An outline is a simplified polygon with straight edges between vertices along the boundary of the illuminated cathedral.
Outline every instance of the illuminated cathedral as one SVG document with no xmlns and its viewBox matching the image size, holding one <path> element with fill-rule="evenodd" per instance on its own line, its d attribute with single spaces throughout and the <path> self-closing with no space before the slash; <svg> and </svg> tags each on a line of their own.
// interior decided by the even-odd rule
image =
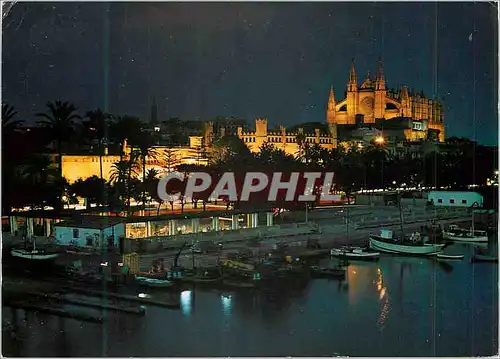
<svg viewBox="0 0 500 359">
<path fill-rule="evenodd" d="M 352 61 L 349 77 L 347 84 L 346 98 L 339 101 L 335 100 L 335 91 L 331 87 L 328 101 L 326 118 L 332 136 L 342 141 L 342 136 L 338 133 L 339 129 L 345 125 L 351 125 L 372 124 L 384 133 L 388 130 L 403 129 L 405 139 L 411 141 L 423 140 L 435 138 L 442 142 L 444 141 L 444 116 L 442 104 L 436 99 L 428 99 L 421 93 L 409 92 L 408 87 L 402 86 L 399 91 L 388 91 L 381 60 L 379 60 L 375 80 L 368 74 L 359 86 L 354 61 Z"/>
</svg>

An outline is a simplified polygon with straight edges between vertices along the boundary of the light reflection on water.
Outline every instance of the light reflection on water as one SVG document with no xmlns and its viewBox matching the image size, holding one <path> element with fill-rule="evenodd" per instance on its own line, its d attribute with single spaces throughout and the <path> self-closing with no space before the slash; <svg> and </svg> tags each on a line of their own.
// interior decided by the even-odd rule
<svg viewBox="0 0 500 359">
<path fill-rule="evenodd" d="M 381 302 L 381 309 L 379 318 L 378 323 L 381 328 L 383 328 L 384 324 L 388 317 L 389 311 L 389 296 L 387 292 L 387 287 L 384 286 L 382 271 L 380 268 L 377 268 L 377 274 L 378 278 L 376 284 L 377 290 L 379 294 L 379 298 Z"/>
<path fill-rule="evenodd" d="M 224 292 L 214 288 L 185 290 L 178 293 L 181 303 L 181 310 L 171 310 L 149 306 L 146 317 L 109 315 L 110 321 L 105 334 L 102 326 L 64 319 L 64 336 L 47 331 L 47 327 L 54 328 L 60 319 L 18 312 L 15 331 L 22 340 L 21 356 L 52 356 L 69 351 L 76 356 L 99 356 L 101 352 L 102 334 L 108 336 L 108 356 L 326 356 L 337 355 L 360 356 L 466 356 L 487 355 L 498 350 L 498 266 L 487 263 L 471 264 L 468 259 L 469 248 L 454 246 L 449 251 L 464 253 L 467 257 L 462 261 L 446 262 L 446 267 L 433 259 L 383 256 L 378 263 L 353 262 L 348 266 L 346 282 L 322 280 L 284 282 L 278 280 L 259 290 L 235 290 Z M 12 322 L 14 313 L 7 309 L 3 314 Z M 321 265 L 336 265 L 329 258 Z"/>
<path fill-rule="evenodd" d="M 221 295 L 222 310 L 223 314 L 227 316 L 231 315 L 232 303 L 232 296 L 230 295 Z"/>
<path fill-rule="evenodd" d="M 192 298 L 193 294 L 191 290 L 186 290 L 182 292 L 181 292 L 180 296 L 181 310 L 184 315 L 188 316 L 191 314 L 192 306 Z"/>
</svg>

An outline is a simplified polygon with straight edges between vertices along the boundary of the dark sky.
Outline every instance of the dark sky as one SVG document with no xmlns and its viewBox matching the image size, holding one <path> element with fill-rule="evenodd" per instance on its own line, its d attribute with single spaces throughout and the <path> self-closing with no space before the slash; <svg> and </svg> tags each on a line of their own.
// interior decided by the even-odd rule
<svg viewBox="0 0 500 359">
<path fill-rule="evenodd" d="M 383 58 L 388 87 L 409 85 L 431 97 L 436 95 L 445 101 L 447 136 L 465 136 L 486 144 L 497 144 L 497 9 L 488 3 L 213 3 L 68 3 L 17 3 L 4 21 L 2 55 L 2 100 L 18 107 L 23 118 L 31 120 L 34 113 L 41 111 L 48 100 L 68 100 L 84 111 L 97 107 L 106 108 L 109 95 L 109 111 L 117 115 L 130 114 L 148 120 L 152 96 L 157 98 L 160 118 L 205 119 L 219 115 L 242 117 L 252 121 L 256 116 L 265 117 L 273 124 L 290 125 L 307 121 L 325 121 L 325 108 L 330 85 L 335 87 L 337 100 L 344 96 L 351 58 L 355 57 L 359 81 L 370 71 L 375 73 L 378 56 Z M 109 82 L 106 91 L 105 74 L 108 67 Z"/>
</svg>

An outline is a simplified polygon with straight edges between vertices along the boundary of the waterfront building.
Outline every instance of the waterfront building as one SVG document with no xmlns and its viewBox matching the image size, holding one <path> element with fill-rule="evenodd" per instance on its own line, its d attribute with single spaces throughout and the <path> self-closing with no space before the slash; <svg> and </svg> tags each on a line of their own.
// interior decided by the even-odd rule
<svg viewBox="0 0 500 359">
<path fill-rule="evenodd" d="M 108 247 L 118 247 L 120 238 L 125 238 L 125 224 L 123 219 L 110 217 L 82 216 L 59 222 L 54 224 L 54 231 L 57 244 L 62 245 L 81 247 L 89 247 L 97 249 Z"/>
<path fill-rule="evenodd" d="M 468 191 L 429 191 L 427 196 L 427 200 L 435 206 L 462 207 L 483 207 L 483 201 L 484 199 L 482 195 L 476 192 Z"/>
</svg>

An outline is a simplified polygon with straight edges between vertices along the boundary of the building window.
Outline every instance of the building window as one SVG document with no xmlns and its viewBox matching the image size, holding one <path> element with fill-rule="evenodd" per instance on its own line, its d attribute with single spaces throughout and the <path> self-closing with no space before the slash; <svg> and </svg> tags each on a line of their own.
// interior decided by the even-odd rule
<svg viewBox="0 0 500 359">
<path fill-rule="evenodd" d="M 455 203 L 454 199 L 450 199 L 450 204 L 454 204 Z"/>
<path fill-rule="evenodd" d="M 73 237 L 74 239 L 78 239 L 79 237 L 79 230 L 77 229 L 73 229 Z"/>
<path fill-rule="evenodd" d="M 467 202 L 467 200 L 462 200 L 461 202 L 462 204 L 466 204 Z"/>
<path fill-rule="evenodd" d="M 423 130 L 423 124 L 420 122 L 413 122 L 412 127 L 415 130 Z"/>
<path fill-rule="evenodd" d="M 438 203 L 442 203 L 442 199 L 438 199 Z"/>
</svg>

